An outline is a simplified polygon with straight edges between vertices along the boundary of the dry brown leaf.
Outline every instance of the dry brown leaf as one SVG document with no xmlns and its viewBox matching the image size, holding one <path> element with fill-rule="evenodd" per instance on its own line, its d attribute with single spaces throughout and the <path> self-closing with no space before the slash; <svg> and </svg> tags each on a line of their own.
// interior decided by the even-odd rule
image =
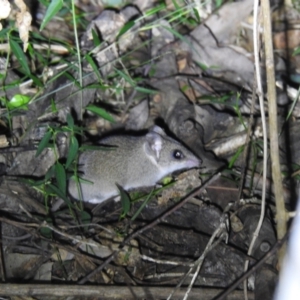
<svg viewBox="0 0 300 300">
<path fill-rule="evenodd" d="M 31 25 L 32 17 L 30 13 L 28 12 L 26 4 L 21 0 L 15 0 L 15 3 L 20 10 L 16 17 L 16 23 L 19 30 L 20 39 L 24 42 L 23 49 L 25 53 L 26 51 L 28 46 L 29 32 Z"/>
<path fill-rule="evenodd" d="M 11 6 L 8 0 L 0 0 L 0 20 L 2 19 L 6 19 L 9 15 L 11 11 Z M 0 22 L 0 30 L 2 30 L 2 25 Z"/>
<path fill-rule="evenodd" d="M 4 135 L 0 135 L 0 148 L 4 148 L 10 145 L 9 144 L 9 143 L 6 136 Z"/>
<path fill-rule="evenodd" d="M 191 88 L 185 81 L 180 81 L 180 80 L 178 81 L 180 88 L 185 95 L 191 102 L 195 103 L 196 99 L 196 98 L 200 96 L 198 92 Z"/>
<path fill-rule="evenodd" d="M 180 73 L 181 72 L 187 67 L 187 59 L 186 57 L 182 57 L 182 58 L 177 60 L 177 67 Z"/>
<path fill-rule="evenodd" d="M 293 49 L 300 46 L 300 30 L 296 29 L 293 30 L 283 31 L 282 31 L 275 34 L 273 38 L 274 42 L 274 45 L 275 49 Z"/>
</svg>

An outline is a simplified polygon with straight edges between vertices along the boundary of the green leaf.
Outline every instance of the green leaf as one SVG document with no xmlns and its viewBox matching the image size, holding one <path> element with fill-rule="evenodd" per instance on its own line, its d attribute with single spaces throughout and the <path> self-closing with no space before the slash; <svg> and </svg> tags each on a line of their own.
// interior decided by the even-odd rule
<svg viewBox="0 0 300 300">
<path fill-rule="evenodd" d="M 30 69 L 27 63 L 27 60 L 25 55 L 22 49 L 17 42 L 10 38 L 9 41 L 11 49 L 14 54 L 22 67 L 26 75 L 30 75 Z"/>
<path fill-rule="evenodd" d="M 80 214 L 80 218 L 83 223 L 86 223 L 91 222 L 92 217 L 91 214 L 90 214 L 86 211 L 81 211 Z"/>
<path fill-rule="evenodd" d="M 11 31 L 11 27 L 9 26 L 5 26 L 8 28 L 2 28 L 2 30 L 0 32 L 0 38 L 6 38 L 10 31 Z"/>
<path fill-rule="evenodd" d="M 127 82 L 132 86 L 136 86 L 136 82 L 132 80 L 132 78 L 130 76 L 123 72 L 115 68 L 115 72 L 120 76 Z"/>
<path fill-rule="evenodd" d="M 32 74 L 27 75 L 32 79 L 35 85 L 42 88 L 43 86 L 44 88 L 44 85 L 40 79 Z"/>
<path fill-rule="evenodd" d="M 21 182 L 29 185 L 33 187 L 37 187 L 42 186 L 45 182 L 45 180 L 43 179 L 41 180 L 37 180 L 25 178 L 20 177 L 19 180 Z"/>
<path fill-rule="evenodd" d="M 48 23 L 57 13 L 62 7 L 63 5 L 63 0 L 52 0 L 50 4 L 47 9 L 45 16 L 42 23 L 40 27 L 40 30 L 41 32 Z"/>
<path fill-rule="evenodd" d="M 49 194 L 51 193 L 58 196 L 59 197 L 66 202 L 66 204 L 70 206 L 70 207 L 74 207 L 70 200 L 69 200 L 67 196 L 62 193 L 59 188 L 52 184 L 48 184 L 46 189 L 49 193 Z"/>
<path fill-rule="evenodd" d="M 9 109 L 20 108 L 24 108 L 25 105 L 29 103 L 30 99 L 31 100 L 29 96 L 27 96 L 20 94 L 15 94 L 12 99 L 7 103 L 7 108 Z"/>
<path fill-rule="evenodd" d="M 51 112 L 52 112 L 55 113 L 53 112 L 58 112 L 54 99 L 51 99 Z"/>
<path fill-rule="evenodd" d="M 64 74 L 67 79 L 68 79 L 75 85 L 79 88 L 81 88 L 80 85 L 80 83 L 76 80 L 74 76 L 68 72 L 65 72 Z"/>
<path fill-rule="evenodd" d="M 66 174 L 65 170 L 62 164 L 58 162 L 55 165 L 55 175 L 57 182 L 59 190 L 61 191 L 64 196 L 66 196 L 66 182 L 67 184 Z"/>
<path fill-rule="evenodd" d="M 196 20 L 194 18 L 190 17 L 184 19 L 186 25 L 187 24 L 191 26 L 196 26 L 198 24 Z"/>
<path fill-rule="evenodd" d="M 151 9 L 150 9 L 143 14 L 143 18 L 150 16 L 157 13 L 158 12 L 159 12 L 166 8 L 166 4 L 165 3 L 161 3 L 161 4 Z"/>
<path fill-rule="evenodd" d="M 131 221 L 134 221 L 143 209 L 148 203 L 151 199 L 154 194 L 155 189 L 153 189 L 149 194 L 145 200 L 144 200 L 142 204 L 131 219 Z"/>
<path fill-rule="evenodd" d="M 93 28 L 92 31 L 92 35 L 95 48 L 96 47 L 100 45 L 101 43 L 101 41 L 97 33 Z"/>
<path fill-rule="evenodd" d="M 173 180 L 172 176 L 167 176 L 162 179 L 163 186 L 170 184 Z"/>
<path fill-rule="evenodd" d="M 46 173 L 45 176 L 45 182 L 46 182 L 52 178 L 54 177 L 55 171 L 55 165 L 52 165 Z"/>
<path fill-rule="evenodd" d="M 88 53 L 87 55 L 86 53 L 85 58 L 92 67 L 93 70 L 97 76 L 100 81 L 101 79 L 101 75 L 99 71 L 99 69 L 94 60 Z"/>
<path fill-rule="evenodd" d="M 180 7 L 178 6 L 174 12 L 168 20 L 169 23 L 179 20 L 184 23 L 186 19 L 185 16 L 190 12 L 185 8 L 187 7 Z"/>
<path fill-rule="evenodd" d="M 230 168 L 230 170 L 240 155 L 243 151 L 244 150 L 244 146 L 241 146 L 230 160 L 229 163 L 228 168 Z"/>
<path fill-rule="evenodd" d="M 91 223 L 92 218 L 91 214 L 90 214 L 86 211 L 81 211 L 80 213 L 80 217 L 79 215 L 82 224 L 87 224 Z"/>
<path fill-rule="evenodd" d="M 78 153 L 79 147 L 77 138 L 74 136 L 71 137 L 71 138 L 69 150 L 65 167 L 66 167 L 67 170 L 76 157 Z"/>
<path fill-rule="evenodd" d="M 94 83 L 87 85 L 83 88 L 88 89 L 99 89 L 104 91 L 110 88 L 109 86 L 105 86 L 100 83 Z"/>
<path fill-rule="evenodd" d="M 178 1 L 172 0 L 172 2 L 175 8 L 175 10 L 180 10 L 181 9 L 177 2 Z"/>
<path fill-rule="evenodd" d="M 67 123 L 69 128 L 72 129 L 74 128 L 74 120 L 72 116 L 70 115 L 72 114 L 67 114 Z"/>
<path fill-rule="evenodd" d="M 83 128 L 79 126 L 75 125 L 74 126 L 72 130 L 72 131 L 73 134 L 77 134 L 82 135 Z M 61 128 L 62 133 L 63 132 L 68 132 L 69 134 L 70 130 L 70 129 L 64 126 L 64 127 Z"/>
<path fill-rule="evenodd" d="M 113 117 L 105 110 L 99 107 L 92 105 L 88 105 L 86 108 L 87 110 L 92 112 L 100 116 L 104 119 L 109 121 L 113 123 L 115 123 L 115 121 Z"/>
<path fill-rule="evenodd" d="M 52 231 L 49 227 L 45 227 L 41 226 L 39 230 L 40 230 L 41 235 L 45 237 L 46 238 L 51 239 L 52 237 Z M 52 220 L 51 219 L 49 220 L 48 218 L 47 223 L 48 223 L 52 224 Z"/>
<path fill-rule="evenodd" d="M 130 210 L 130 208 L 131 204 L 130 199 L 128 195 L 120 185 L 116 184 L 117 187 L 120 193 L 122 209 L 122 214 L 121 212 L 120 218 L 124 218 L 128 213 Z"/>
<path fill-rule="evenodd" d="M 154 90 L 142 87 L 136 86 L 135 89 L 136 91 L 148 94 L 156 94 L 159 92 L 156 90 Z"/>
<path fill-rule="evenodd" d="M 289 111 L 287 115 L 286 120 L 288 120 L 292 114 L 292 113 L 294 110 L 295 106 L 298 102 L 299 97 L 300 93 L 300 90 L 299 87 L 296 95 L 293 100 L 292 105 L 290 107 Z"/>
<path fill-rule="evenodd" d="M 216 6 L 216 8 L 220 8 L 223 3 L 223 0 L 217 0 L 215 4 Z"/>
<path fill-rule="evenodd" d="M 44 136 L 40 142 L 36 152 L 35 157 L 39 156 L 44 149 L 49 145 L 49 142 L 52 136 L 52 132 L 50 131 L 48 131 Z"/>
<path fill-rule="evenodd" d="M 300 54 L 300 47 L 296 48 L 293 52 L 292 55 L 295 56 L 299 54 Z"/>
<path fill-rule="evenodd" d="M 199 13 L 197 9 L 193 8 L 193 11 L 195 15 L 197 22 L 200 23 L 201 21 L 201 19 Z"/>
<path fill-rule="evenodd" d="M 80 183 L 91 185 L 95 184 L 93 182 L 82 178 L 78 176 L 73 175 L 69 178 L 72 180 L 77 181 Z"/>
<path fill-rule="evenodd" d="M 148 74 L 150 78 L 154 76 L 155 76 L 157 69 L 156 71 L 156 67 L 154 64 L 152 67 L 151 65 L 150 72 L 149 70 Z"/>
<path fill-rule="evenodd" d="M 132 21 L 127 22 L 121 29 L 116 38 L 117 39 L 127 32 L 128 31 L 135 25 L 135 21 L 131 20 Z"/>
</svg>

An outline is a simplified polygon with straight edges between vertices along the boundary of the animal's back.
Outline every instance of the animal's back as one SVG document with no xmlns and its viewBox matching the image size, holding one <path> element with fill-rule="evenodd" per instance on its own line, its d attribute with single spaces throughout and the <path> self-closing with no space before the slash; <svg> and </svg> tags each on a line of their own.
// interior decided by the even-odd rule
<svg viewBox="0 0 300 300">
<path fill-rule="evenodd" d="M 118 194 L 118 190 L 116 184 L 118 184 L 127 190 L 129 183 L 131 170 L 130 166 L 135 159 L 135 154 L 139 146 L 141 137 L 125 136 L 113 136 L 104 139 L 99 142 L 100 145 L 107 146 L 107 149 L 103 150 L 103 148 L 98 150 L 88 150 L 81 154 L 79 160 L 79 170 L 83 173 L 78 175 L 91 183 L 81 183 L 81 189 L 83 200 L 93 203 L 97 203 L 114 196 Z M 77 199 L 79 198 L 77 189 L 74 183 L 70 183 L 70 194 Z"/>
</svg>

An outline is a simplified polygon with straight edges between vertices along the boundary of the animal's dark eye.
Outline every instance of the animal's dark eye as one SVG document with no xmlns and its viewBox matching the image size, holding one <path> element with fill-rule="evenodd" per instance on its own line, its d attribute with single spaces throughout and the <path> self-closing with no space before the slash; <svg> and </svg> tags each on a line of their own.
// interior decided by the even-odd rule
<svg viewBox="0 0 300 300">
<path fill-rule="evenodd" d="M 178 160 L 185 158 L 184 157 L 183 153 L 179 150 L 177 149 L 173 151 L 173 157 Z"/>
</svg>

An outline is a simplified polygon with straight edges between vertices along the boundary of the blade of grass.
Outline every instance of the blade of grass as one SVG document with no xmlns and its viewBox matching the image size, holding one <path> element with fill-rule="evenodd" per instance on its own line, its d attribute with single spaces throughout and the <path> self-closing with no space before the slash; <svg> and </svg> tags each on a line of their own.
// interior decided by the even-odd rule
<svg viewBox="0 0 300 300">
<path fill-rule="evenodd" d="M 117 39 L 123 35 L 128 31 L 135 25 L 135 21 L 131 20 L 132 21 L 127 22 L 121 29 L 118 34 L 116 38 Z"/>
<path fill-rule="evenodd" d="M 147 88 L 136 86 L 135 89 L 136 91 L 148 94 L 153 94 L 151 95 L 156 94 L 159 92 L 156 90 Z"/>
<path fill-rule="evenodd" d="M 68 114 L 67 117 L 67 123 L 69 128 L 72 129 L 74 128 L 74 120 L 72 116 L 70 115 L 72 114 Z"/>
<path fill-rule="evenodd" d="M 40 155 L 43 150 L 49 145 L 49 142 L 52 136 L 52 132 L 50 131 L 48 131 L 44 136 L 39 144 L 39 146 L 38 147 L 35 155 L 36 157 Z"/>
<path fill-rule="evenodd" d="M 137 22 L 145 18 L 155 14 L 158 12 L 159 12 L 165 9 L 166 8 L 166 4 L 165 3 L 161 3 L 161 4 L 151 9 L 150 9 L 144 13 L 143 12 L 143 16 L 137 19 L 136 22 Z"/>
<path fill-rule="evenodd" d="M 74 135 L 73 137 L 72 135 L 71 140 L 68 155 L 65 167 L 66 167 L 67 170 L 76 157 L 78 153 L 79 147 L 77 139 Z"/>
<path fill-rule="evenodd" d="M 115 121 L 113 117 L 105 110 L 99 107 L 92 105 L 88 105 L 86 108 L 87 110 L 92 112 L 98 115 L 104 119 L 105 119 L 113 123 L 115 123 Z"/>
<path fill-rule="evenodd" d="M 101 75 L 99 71 L 99 69 L 94 60 L 93 57 L 88 54 L 87 55 L 86 53 L 85 58 L 91 66 L 93 70 L 97 76 L 100 82 L 101 81 L 102 81 Z"/>
<path fill-rule="evenodd" d="M 50 4 L 47 9 L 45 16 L 42 23 L 40 27 L 40 30 L 41 32 L 48 23 L 61 9 L 63 5 L 63 0 L 52 0 Z"/>
<path fill-rule="evenodd" d="M 55 165 L 55 176 L 57 181 L 58 187 L 62 194 L 66 197 L 66 182 L 67 182 L 65 169 L 61 163 L 57 162 Z"/>
<path fill-rule="evenodd" d="M 30 75 L 30 69 L 27 63 L 27 60 L 25 55 L 22 49 L 17 42 L 10 38 L 9 41 L 10 46 L 13 53 L 16 57 L 23 69 L 26 75 Z"/>
<path fill-rule="evenodd" d="M 130 211 L 131 203 L 130 199 L 128 195 L 120 185 L 116 184 L 117 187 L 119 191 L 121 199 L 122 211 L 122 213 L 120 215 L 120 219 L 124 218 L 128 213 Z"/>
<path fill-rule="evenodd" d="M 148 203 L 151 199 L 154 193 L 154 189 L 155 190 L 154 188 L 149 194 L 145 200 L 144 200 L 142 204 L 131 219 L 131 221 L 134 221 L 138 216 L 143 209 Z"/>
<path fill-rule="evenodd" d="M 115 68 L 116 69 L 114 69 L 117 74 L 118 72 L 119 77 L 120 76 L 127 82 L 132 86 L 136 86 L 136 82 L 132 80 L 132 78 L 123 72 Z"/>
<path fill-rule="evenodd" d="M 46 190 L 49 194 L 51 193 L 56 195 L 66 202 L 66 204 L 73 208 L 74 208 L 74 206 L 68 198 L 68 197 L 61 192 L 59 188 L 52 184 L 48 185 L 47 184 Z"/>
<path fill-rule="evenodd" d="M 93 28 L 92 30 L 92 34 L 93 40 L 95 47 L 99 46 L 101 43 L 101 41 L 97 33 Z"/>
<path fill-rule="evenodd" d="M 80 87 L 84 86 L 83 85 L 82 65 L 81 58 L 81 50 L 79 45 L 79 41 L 77 29 L 76 18 L 75 1 L 73 0 L 71 0 L 72 13 L 73 25 L 73 29 L 75 40 L 76 46 L 77 60 L 78 68 L 78 72 Z M 83 116 L 83 98 L 82 100 L 83 95 L 81 91 L 80 96 L 80 110 L 79 119 L 82 120 Z"/>
</svg>

